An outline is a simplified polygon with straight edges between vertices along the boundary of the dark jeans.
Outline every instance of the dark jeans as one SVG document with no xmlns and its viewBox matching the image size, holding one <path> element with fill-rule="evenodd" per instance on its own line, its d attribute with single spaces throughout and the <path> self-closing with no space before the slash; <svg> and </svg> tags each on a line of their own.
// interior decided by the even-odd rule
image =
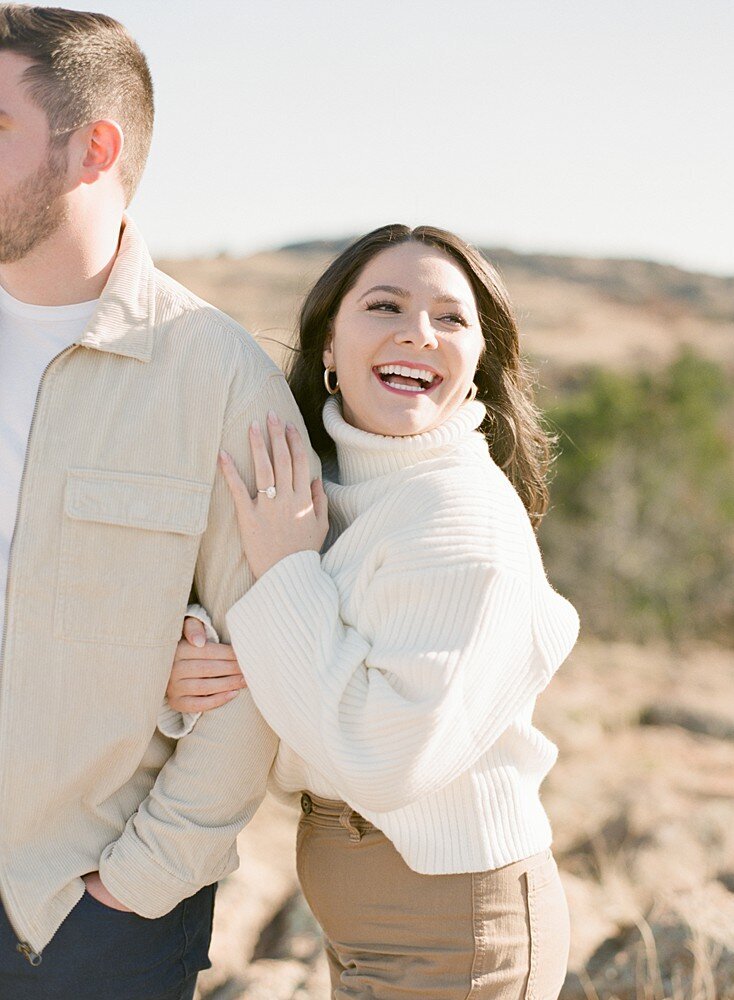
<svg viewBox="0 0 734 1000">
<path fill-rule="evenodd" d="M 34 968 L 16 949 L 17 938 L 0 905 L 0 1000 L 189 1000 L 193 997 L 198 971 L 210 967 L 208 956 L 216 886 L 209 886 L 182 902 L 164 917 L 152 920 L 108 908 L 86 893 L 64 921 L 54 937 L 43 950 L 41 964 Z"/>
</svg>

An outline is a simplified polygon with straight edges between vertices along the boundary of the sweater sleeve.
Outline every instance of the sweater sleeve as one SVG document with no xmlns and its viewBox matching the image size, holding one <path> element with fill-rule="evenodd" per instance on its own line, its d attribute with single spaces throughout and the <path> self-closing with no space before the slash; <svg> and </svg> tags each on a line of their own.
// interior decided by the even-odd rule
<svg viewBox="0 0 734 1000">
<path fill-rule="evenodd" d="M 230 611 L 226 620 L 255 704 L 279 736 L 313 766 L 329 774 L 345 799 L 358 808 L 381 812 L 399 809 L 454 780 L 493 744 L 524 705 L 543 689 L 572 646 L 579 626 L 574 609 L 547 584 L 530 526 L 518 522 L 518 511 L 509 510 L 510 523 L 476 516 L 479 500 L 492 501 L 481 493 L 467 500 L 463 485 L 443 491 L 435 508 L 421 514 L 419 497 L 402 499 L 414 519 L 382 542 L 373 575 L 359 596 L 356 614 L 317 553 L 299 552 L 273 566 Z"/>
</svg>

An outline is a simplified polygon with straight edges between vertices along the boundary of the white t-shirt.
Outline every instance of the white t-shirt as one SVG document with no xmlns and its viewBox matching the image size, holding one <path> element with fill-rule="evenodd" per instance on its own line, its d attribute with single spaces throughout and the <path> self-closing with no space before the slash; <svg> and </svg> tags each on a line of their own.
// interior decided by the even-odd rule
<svg viewBox="0 0 734 1000">
<path fill-rule="evenodd" d="M 57 307 L 37 306 L 18 301 L 0 286 L 0 638 L 3 632 L 5 613 L 5 597 L 10 549 L 15 525 L 27 444 L 41 378 L 48 364 L 63 350 L 78 339 L 86 327 L 97 305 L 97 300 Z"/>
</svg>

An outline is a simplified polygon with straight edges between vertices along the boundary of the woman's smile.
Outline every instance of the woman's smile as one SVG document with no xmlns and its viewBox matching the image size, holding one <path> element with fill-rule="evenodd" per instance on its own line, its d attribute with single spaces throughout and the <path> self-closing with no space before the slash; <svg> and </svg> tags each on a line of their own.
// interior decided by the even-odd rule
<svg viewBox="0 0 734 1000">
<path fill-rule="evenodd" d="M 444 379 L 433 369 L 421 366 L 407 361 L 398 361 L 375 366 L 371 369 L 381 385 L 390 392 L 396 392 L 402 394 L 426 394 L 437 388 Z"/>
</svg>

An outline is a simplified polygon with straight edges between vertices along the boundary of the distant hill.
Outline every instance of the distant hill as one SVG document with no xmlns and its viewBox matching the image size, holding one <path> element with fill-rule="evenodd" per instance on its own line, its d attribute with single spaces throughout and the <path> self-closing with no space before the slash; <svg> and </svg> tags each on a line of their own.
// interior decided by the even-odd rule
<svg viewBox="0 0 734 1000">
<path fill-rule="evenodd" d="M 617 367 L 649 366 L 668 361 L 685 345 L 734 369 L 734 276 L 723 277 L 691 272 L 669 265 L 633 259 L 607 259 L 520 253 L 504 248 L 483 248 L 483 252 L 500 269 L 515 303 L 526 350 L 544 367 L 550 366 L 549 376 L 580 366 L 599 364 Z M 265 347 L 280 361 L 292 336 L 302 296 L 330 260 L 351 240 L 307 241 L 240 259 L 227 256 L 158 262 L 162 269 L 232 315 L 261 338 Z"/>
<path fill-rule="evenodd" d="M 480 247 L 481 251 L 503 273 L 518 273 L 527 277 L 548 278 L 592 287 L 616 301 L 628 304 L 648 306 L 665 302 L 682 304 L 709 319 L 724 322 L 734 322 L 734 276 L 723 277 L 684 270 L 674 266 L 639 259 L 594 258 L 533 253 L 520 253 L 504 247 Z M 284 245 L 282 252 L 335 256 L 351 242 L 349 238 L 338 240 L 318 240 Z"/>
</svg>

